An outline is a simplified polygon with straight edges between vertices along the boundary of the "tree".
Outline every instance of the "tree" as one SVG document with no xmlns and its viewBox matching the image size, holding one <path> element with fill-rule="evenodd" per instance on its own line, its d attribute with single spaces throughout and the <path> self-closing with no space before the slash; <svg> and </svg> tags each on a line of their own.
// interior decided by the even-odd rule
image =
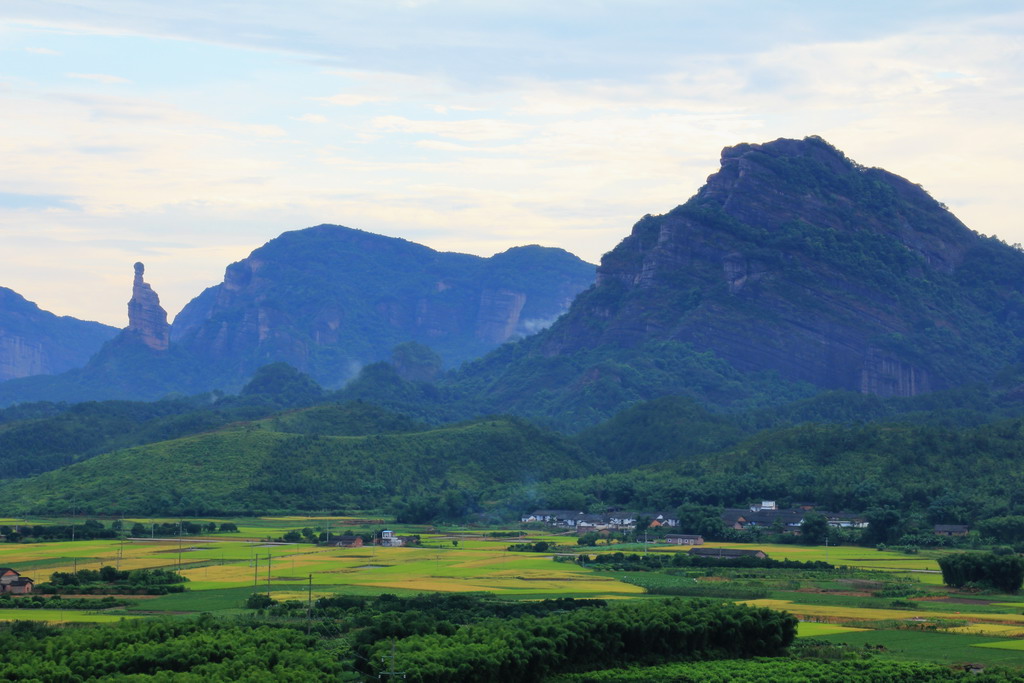
<svg viewBox="0 0 1024 683">
<path fill-rule="evenodd" d="M 939 558 L 938 563 L 942 572 L 943 582 L 947 585 L 958 588 L 972 583 L 986 585 L 1008 593 L 1014 593 L 1024 585 L 1024 559 L 1014 555 L 1001 555 L 993 553 L 957 553 Z"/>
<path fill-rule="evenodd" d="M 865 514 L 865 518 L 868 523 L 868 527 L 864 533 L 864 542 L 869 545 L 881 543 L 889 544 L 896 543 L 904 534 L 904 529 L 906 525 L 904 518 L 898 510 L 886 507 L 869 509 Z"/>
<path fill-rule="evenodd" d="M 809 513 L 804 519 L 800 526 L 801 530 L 801 542 L 810 545 L 819 545 L 825 542 L 828 536 L 829 528 L 828 521 L 823 515 L 815 513 Z"/>
</svg>

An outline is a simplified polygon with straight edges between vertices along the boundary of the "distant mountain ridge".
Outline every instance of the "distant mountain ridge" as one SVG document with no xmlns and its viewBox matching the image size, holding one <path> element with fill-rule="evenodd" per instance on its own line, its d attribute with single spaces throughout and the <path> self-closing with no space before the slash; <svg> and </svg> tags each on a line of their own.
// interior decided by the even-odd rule
<svg viewBox="0 0 1024 683">
<path fill-rule="evenodd" d="M 40 308 L 11 289 L 0 287 L 0 381 L 33 375 L 60 373 L 83 364 L 108 340 L 117 333 L 117 329 L 97 322 L 85 321 L 67 316 L 57 316 Z"/>
<path fill-rule="evenodd" d="M 227 268 L 223 282 L 202 292 L 181 311 L 169 327 L 154 288 L 142 279 L 144 267 L 136 263 L 129 327 L 103 347 L 84 367 L 56 377 L 27 377 L 0 385 L 0 405 L 36 400 L 73 401 L 122 398 L 148 401 L 172 393 L 193 393 L 217 389 L 236 391 L 261 365 L 285 361 L 329 387 L 342 384 L 366 364 L 388 358 L 396 345 L 413 342 L 428 346 L 451 367 L 470 360 L 508 340 L 547 326 L 567 309 L 576 294 L 594 282 L 594 267 L 564 250 L 533 245 L 513 248 L 489 258 L 437 251 L 412 242 L 335 225 L 322 225 L 284 233 Z"/>
<path fill-rule="evenodd" d="M 336 385 L 352 373 L 346 365 L 359 365 L 384 358 L 393 345 L 412 340 L 431 347 L 450 366 L 471 359 L 516 336 L 522 336 L 550 323 L 568 308 L 575 295 L 593 282 L 593 266 L 560 249 L 532 246 L 516 247 L 488 258 L 434 250 L 412 242 L 333 225 L 324 225 L 285 233 L 227 268 L 224 281 L 190 302 L 175 319 L 171 331 L 172 340 L 199 357 L 238 365 L 238 374 L 243 377 L 270 360 L 287 362 L 328 385 Z"/>
</svg>

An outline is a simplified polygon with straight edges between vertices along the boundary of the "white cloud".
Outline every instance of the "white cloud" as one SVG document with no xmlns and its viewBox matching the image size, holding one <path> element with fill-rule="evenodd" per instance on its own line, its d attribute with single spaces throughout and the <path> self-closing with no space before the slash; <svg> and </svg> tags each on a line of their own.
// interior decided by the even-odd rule
<svg viewBox="0 0 1024 683">
<path fill-rule="evenodd" d="M 317 98 L 316 99 L 338 106 L 353 107 L 376 102 L 381 102 L 390 99 L 380 96 L 351 93 L 340 93 L 335 95 L 327 97 Z"/>
<path fill-rule="evenodd" d="M 440 248 L 488 255 L 519 243 L 559 245 L 593 261 L 615 245 L 643 213 L 665 211 L 687 199 L 718 166 L 718 152 L 726 145 L 819 133 L 858 162 L 887 168 L 922 184 L 976 230 L 1024 242 L 1015 202 L 1017 178 L 1024 177 L 1024 135 L 1017 120 L 1024 107 L 1024 86 L 1017 44 L 1024 12 L 971 21 L 909 17 L 886 28 L 813 30 L 813 15 L 788 35 L 785 21 L 752 27 L 691 3 L 645 3 L 635 11 L 604 4 L 587 17 L 526 0 L 483 11 L 470 3 L 427 3 L 421 6 L 369 3 L 314 3 L 308 16 L 257 3 L 243 16 L 227 16 L 209 4 L 182 0 L 172 12 L 160 3 L 85 0 L 72 6 L 14 1 L 36 23 L 4 26 L 4 44 L 50 45 L 75 58 L 85 36 L 96 53 L 118 34 L 137 37 L 125 63 L 76 61 L 77 77 L 124 87 L 87 94 L 41 72 L 5 72 L 0 104 L 0 184 L 6 192 L 74 198 L 75 207 L 0 212 L 0 267 L 7 286 L 48 288 L 61 260 L 76 292 L 89 292 L 89 277 L 103 288 L 65 302 L 55 286 L 52 305 L 60 312 L 121 320 L 126 269 L 142 250 L 155 286 L 171 312 L 222 275 L 223 266 L 284 230 L 328 221 L 404 237 Z M 657 11 L 716 17 L 727 28 L 686 24 L 652 21 Z M 158 46 L 164 58 L 184 56 L 173 71 L 147 67 L 147 46 Z M 208 77 L 211 45 L 224 71 Z M 161 247 L 168 234 L 180 235 L 184 246 Z M 629 41 L 646 21 L 651 35 Z M 48 246 L 30 242 L 31 235 L 51 237 Z M 188 70 L 210 79 L 199 86 Z"/>
<path fill-rule="evenodd" d="M 25 47 L 25 51 L 30 53 L 49 56 L 59 56 L 63 54 L 58 51 L 47 48 L 31 47 Z"/>
<path fill-rule="evenodd" d="M 124 84 L 132 82 L 128 79 L 113 75 L 106 74 L 84 73 L 66 73 L 67 78 L 95 81 L 105 84 Z"/>
<path fill-rule="evenodd" d="M 497 140 L 521 137 L 531 132 L 532 125 L 497 119 L 445 120 L 416 120 L 399 116 L 381 116 L 373 119 L 370 124 L 376 131 L 406 133 L 420 133 L 469 141 L 480 141 Z"/>
</svg>

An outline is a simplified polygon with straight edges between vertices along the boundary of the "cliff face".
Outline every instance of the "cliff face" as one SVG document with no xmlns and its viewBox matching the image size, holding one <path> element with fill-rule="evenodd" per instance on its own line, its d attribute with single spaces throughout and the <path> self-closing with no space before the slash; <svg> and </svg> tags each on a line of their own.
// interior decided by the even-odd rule
<svg viewBox="0 0 1024 683">
<path fill-rule="evenodd" d="M 972 232 L 921 188 L 889 172 L 860 167 L 819 138 L 726 147 L 720 168 L 692 200 L 663 216 L 645 216 L 598 267 L 597 284 L 545 338 L 542 352 L 551 357 L 601 345 L 634 347 L 656 339 L 691 343 L 698 350 L 710 350 L 742 371 L 775 370 L 785 379 L 808 382 L 817 386 L 895 396 L 913 395 L 982 377 L 1015 360 L 1024 330 L 1020 323 L 1024 253 Z"/>
<path fill-rule="evenodd" d="M 516 248 L 487 259 L 461 254 L 438 252 L 418 244 L 333 225 L 324 225 L 283 234 L 226 269 L 223 283 L 206 291 L 184 308 L 172 325 L 171 340 L 204 362 L 214 364 L 239 379 L 269 361 L 285 361 L 331 386 L 351 376 L 363 364 L 387 358 L 395 344 L 412 341 L 430 346 L 450 365 L 475 357 L 518 335 L 525 335 L 550 322 L 567 309 L 574 296 L 593 282 L 594 268 L 562 250 L 533 247 Z"/>
<path fill-rule="evenodd" d="M 59 317 L 41 309 L 12 290 L 0 286 L 0 381 L 42 374 L 55 374 L 85 364 L 104 342 L 116 334 L 116 328 L 68 317 Z"/>
<path fill-rule="evenodd" d="M 134 275 L 132 297 L 128 303 L 129 324 L 127 328 L 128 333 L 134 335 L 147 347 L 156 351 L 166 351 L 169 345 L 170 326 L 167 321 L 166 311 L 160 305 L 158 295 L 143 278 L 145 267 L 140 261 L 134 264 Z"/>
</svg>

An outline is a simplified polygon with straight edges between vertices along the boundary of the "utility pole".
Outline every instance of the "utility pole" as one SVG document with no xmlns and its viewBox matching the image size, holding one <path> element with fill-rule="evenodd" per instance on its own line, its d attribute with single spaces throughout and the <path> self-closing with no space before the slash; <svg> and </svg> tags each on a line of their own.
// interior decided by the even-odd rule
<svg viewBox="0 0 1024 683">
<path fill-rule="evenodd" d="M 258 585 L 258 554 L 254 554 L 254 592 Z"/>
<path fill-rule="evenodd" d="M 391 651 L 390 660 L 391 660 L 389 669 L 382 671 L 378 674 L 378 679 L 386 676 L 390 678 L 391 677 L 400 675 L 403 679 L 406 678 L 406 672 L 402 671 L 395 671 L 395 665 L 396 653 L 395 655 L 396 645 L 393 637 L 391 640 Z M 383 662 L 387 661 L 388 657 L 382 657 L 381 660 Z"/>
<path fill-rule="evenodd" d="M 310 572 L 308 579 L 309 583 L 308 584 L 307 612 L 307 637 L 310 633 L 311 629 L 311 605 L 312 579 L 312 575 Z"/>
<path fill-rule="evenodd" d="M 179 520 L 179 532 L 178 555 L 178 572 L 180 575 L 181 569 L 181 564 L 182 542 L 182 522 L 183 521 Z"/>
<path fill-rule="evenodd" d="M 272 555 L 268 550 L 267 573 L 267 596 L 270 597 L 271 591 L 271 571 Z"/>
</svg>

